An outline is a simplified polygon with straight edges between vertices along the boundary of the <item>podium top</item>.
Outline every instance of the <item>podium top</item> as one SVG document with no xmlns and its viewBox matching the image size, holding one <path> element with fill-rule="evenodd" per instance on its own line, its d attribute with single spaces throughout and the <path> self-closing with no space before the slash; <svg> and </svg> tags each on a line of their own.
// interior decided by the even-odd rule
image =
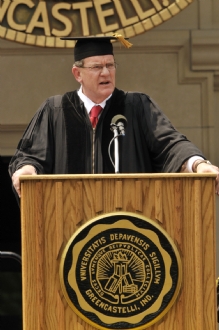
<svg viewBox="0 0 219 330">
<path fill-rule="evenodd" d="M 216 174 L 212 173 L 207 174 L 187 173 L 140 173 L 114 174 L 110 173 L 112 174 L 73 174 L 46 175 L 26 175 L 20 176 L 20 180 L 21 182 L 31 180 L 71 180 L 94 179 L 134 179 L 132 178 L 139 179 L 161 179 L 180 178 L 178 179 L 187 178 L 216 178 Z"/>
</svg>

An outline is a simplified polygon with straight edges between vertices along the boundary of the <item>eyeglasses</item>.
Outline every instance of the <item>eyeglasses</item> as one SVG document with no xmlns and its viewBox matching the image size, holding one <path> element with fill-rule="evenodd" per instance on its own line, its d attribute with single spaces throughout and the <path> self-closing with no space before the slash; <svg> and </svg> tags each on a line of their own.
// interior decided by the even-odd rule
<svg viewBox="0 0 219 330">
<path fill-rule="evenodd" d="M 98 72 L 102 72 L 103 68 L 105 68 L 105 66 L 108 71 L 112 71 L 116 69 L 118 65 L 115 61 L 114 63 L 108 63 L 105 65 L 99 65 L 89 66 L 87 67 L 83 66 L 80 68 L 85 68 L 91 70 L 89 71 Z"/>
</svg>

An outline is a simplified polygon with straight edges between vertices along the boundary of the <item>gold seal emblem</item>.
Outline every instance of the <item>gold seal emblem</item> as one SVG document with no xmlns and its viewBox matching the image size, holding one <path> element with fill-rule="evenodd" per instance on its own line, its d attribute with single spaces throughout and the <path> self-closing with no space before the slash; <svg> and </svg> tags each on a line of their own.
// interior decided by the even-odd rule
<svg viewBox="0 0 219 330">
<path fill-rule="evenodd" d="M 61 284 L 64 295 L 71 308 L 82 318 L 97 328 L 102 329 L 142 329 L 152 325 L 164 316 L 174 303 L 180 288 L 182 273 L 179 254 L 172 240 L 163 229 L 150 219 L 130 213 L 122 213 L 118 212 L 104 215 L 89 221 L 76 232 L 69 241 L 63 253 L 60 266 L 60 272 Z"/>
<path fill-rule="evenodd" d="M 195 0 L 110 0 L 80 1 L 24 0 L 0 0 L 0 38 L 29 45 L 33 45 L 41 47 L 70 48 L 74 47 L 74 42 L 61 40 L 60 37 L 74 36 L 107 35 L 113 32 L 118 32 L 125 36 L 130 38 L 148 31 L 170 19 L 179 13 Z"/>
</svg>

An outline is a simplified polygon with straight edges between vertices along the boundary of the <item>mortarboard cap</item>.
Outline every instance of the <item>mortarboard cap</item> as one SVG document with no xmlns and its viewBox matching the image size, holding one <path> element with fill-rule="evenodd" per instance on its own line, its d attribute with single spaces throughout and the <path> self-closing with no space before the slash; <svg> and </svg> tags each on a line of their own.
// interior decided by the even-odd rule
<svg viewBox="0 0 219 330">
<path fill-rule="evenodd" d="M 74 55 L 75 61 L 79 61 L 85 58 L 93 56 L 106 55 L 113 55 L 113 47 L 111 41 L 112 40 L 118 40 L 127 48 L 131 47 L 133 45 L 127 41 L 127 38 L 123 38 L 122 35 L 116 33 L 111 36 L 102 36 L 96 37 L 98 36 L 78 37 L 62 37 L 61 40 L 76 40 L 76 42 L 74 50 Z"/>
</svg>

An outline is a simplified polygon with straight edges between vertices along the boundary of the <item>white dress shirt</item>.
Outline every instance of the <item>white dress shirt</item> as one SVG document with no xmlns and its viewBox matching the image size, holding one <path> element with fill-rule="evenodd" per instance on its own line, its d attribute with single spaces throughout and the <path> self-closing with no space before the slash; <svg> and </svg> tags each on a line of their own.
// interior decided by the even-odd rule
<svg viewBox="0 0 219 330">
<path fill-rule="evenodd" d="M 77 90 L 78 95 L 83 102 L 89 116 L 89 114 L 93 106 L 100 105 L 103 110 L 106 104 L 106 101 L 110 98 L 112 94 L 105 99 L 105 100 L 100 103 L 97 104 L 95 103 L 91 100 L 84 94 L 83 95 L 82 89 L 82 85 L 78 91 Z M 101 114 L 100 112 L 100 114 L 99 117 Z"/>
</svg>

